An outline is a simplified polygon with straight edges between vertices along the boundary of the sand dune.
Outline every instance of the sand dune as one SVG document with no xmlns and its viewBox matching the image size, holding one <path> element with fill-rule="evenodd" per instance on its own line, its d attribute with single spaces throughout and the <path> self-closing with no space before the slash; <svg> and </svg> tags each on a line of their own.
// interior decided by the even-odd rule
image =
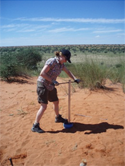
<svg viewBox="0 0 125 166">
<path fill-rule="evenodd" d="M 79 166 L 82 159 L 87 159 L 87 166 L 125 166 L 125 148 L 124 150 L 125 142 L 125 124 L 124 95 L 121 84 L 114 85 L 108 80 L 106 85 L 107 89 L 105 90 L 90 91 L 86 89 L 79 89 L 73 84 L 71 96 L 71 121 L 74 126 L 70 129 L 64 129 L 62 124 L 55 123 L 55 115 L 53 109 L 52 103 L 49 103 L 48 107 L 40 123 L 41 126 L 46 132 L 42 134 L 34 133 L 30 130 L 35 119 L 36 113 L 40 106 L 37 102 L 36 83 L 37 78 L 31 78 L 27 79 L 20 79 L 20 82 L 7 83 L 3 81 L 0 82 L 0 162 L 1 166 L 11 166 L 9 158 L 12 158 L 13 166 Z M 60 113 L 67 119 L 68 105 L 67 85 L 61 85 L 57 87 L 60 100 Z M 65 81 L 59 78 L 59 82 Z"/>
</svg>

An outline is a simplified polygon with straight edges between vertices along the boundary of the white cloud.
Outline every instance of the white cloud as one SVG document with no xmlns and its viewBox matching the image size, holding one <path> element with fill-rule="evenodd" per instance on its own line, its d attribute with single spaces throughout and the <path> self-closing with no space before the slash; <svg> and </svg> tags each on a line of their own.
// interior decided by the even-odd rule
<svg viewBox="0 0 125 166">
<path fill-rule="evenodd" d="M 10 24 L 6 25 L 0 26 L 1 30 L 3 30 L 7 32 L 11 31 L 20 32 L 27 32 L 40 31 L 44 30 L 49 27 L 51 26 L 49 25 L 38 25 L 34 24 L 36 25 L 32 24 L 34 25 L 30 24 Z"/>
<path fill-rule="evenodd" d="M 70 31 L 71 32 L 82 31 L 89 30 L 89 28 L 80 28 L 76 29 L 72 28 L 68 28 L 62 27 L 64 28 L 59 28 L 47 31 L 50 32 L 58 33 L 61 32 L 65 32 Z"/>
<path fill-rule="evenodd" d="M 124 37 L 124 30 L 122 25 L 125 23 L 125 19 L 108 19 L 100 18 L 98 19 L 86 18 L 41 18 L 37 17 L 39 18 L 21 18 L 13 19 L 9 20 L 8 24 L 2 25 L 0 26 L 1 30 L 1 45 L 33 45 L 39 45 L 44 44 L 42 45 L 55 44 L 81 44 L 88 43 L 86 44 L 107 43 L 124 43 L 123 39 Z M 87 24 L 87 25 L 84 23 L 95 23 L 94 26 L 91 24 Z M 123 23 L 117 26 L 113 25 L 115 24 L 119 24 L 117 23 Z M 13 38 L 10 37 L 13 36 Z"/>
<path fill-rule="evenodd" d="M 0 26 L 1 29 L 13 28 L 17 27 L 16 28 L 27 26 L 28 26 L 28 24 L 7 24 L 9 25 L 4 25 Z"/>
<path fill-rule="evenodd" d="M 40 22 L 72 22 L 87 23 L 110 23 L 108 24 L 112 23 L 116 24 L 117 23 L 125 23 L 125 19 L 111 19 L 99 18 L 95 19 L 89 18 L 28 18 L 22 17 L 24 18 L 17 18 L 13 20 L 23 21 L 27 21 Z"/>
<path fill-rule="evenodd" d="M 98 35 L 94 37 L 98 38 L 101 36 Z"/>
<path fill-rule="evenodd" d="M 93 33 L 110 33 L 121 32 L 123 30 L 119 29 L 116 29 L 112 30 L 103 30 L 93 31 Z"/>
</svg>

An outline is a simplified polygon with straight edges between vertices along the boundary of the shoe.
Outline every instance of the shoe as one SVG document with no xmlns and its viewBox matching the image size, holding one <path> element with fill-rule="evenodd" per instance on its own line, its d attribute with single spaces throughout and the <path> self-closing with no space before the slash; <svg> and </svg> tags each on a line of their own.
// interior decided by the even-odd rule
<svg viewBox="0 0 125 166">
<path fill-rule="evenodd" d="M 59 116 L 55 118 L 55 122 L 57 123 L 61 123 L 59 122 L 64 123 L 68 123 L 68 120 L 63 118 L 62 117 L 60 114 Z"/>
<path fill-rule="evenodd" d="M 33 124 L 33 126 L 31 130 L 34 132 L 43 133 L 45 132 L 39 127 L 39 123 L 35 124 Z"/>
</svg>

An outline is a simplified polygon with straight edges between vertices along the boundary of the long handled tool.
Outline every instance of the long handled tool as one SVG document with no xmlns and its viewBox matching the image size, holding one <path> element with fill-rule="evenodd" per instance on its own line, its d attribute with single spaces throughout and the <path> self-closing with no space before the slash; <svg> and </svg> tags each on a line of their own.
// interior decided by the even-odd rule
<svg viewBox="0 0 125 166">
<path fill-rule="evenodd" d="M 64 84 L 68 83 L 68 123 L 64 123 L 63 125 L 65 129 L 70 128 L 74 125 L 71 123 L 70 122 L 70 106 L 71 96 L 70 98 L 71 90 L 71 83 L 72 83 L 70 79 L 69 82 L 61 83 L 59 84 Z"/>
<path fill-rule="evenodd" d="M 75 82 L 70 80 L 67 82 L 58 83 L 60 84 L 58 85 L 63 84 L 68 84 L 70 83 L 68 82 L 73 83 Z"/>
<path fill-rule="evenodd" d="M 9 158 L 11 166 L 13 166 L 12 158 Z"/>
<path fill-rule="evenodd" d="M 71 96 L 70 98 L 71 90 L 71 81 L 69 79 L 68 88 L 68 121 L 70 124 L 70 102 Z"/>
</svg>

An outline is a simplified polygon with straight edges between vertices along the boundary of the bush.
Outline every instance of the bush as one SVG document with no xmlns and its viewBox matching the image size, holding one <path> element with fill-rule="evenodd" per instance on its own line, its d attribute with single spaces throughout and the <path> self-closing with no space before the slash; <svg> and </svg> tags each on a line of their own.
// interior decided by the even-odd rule
<svg viewBox="0 0 125 166">
<path fill-rule="evenodd" d="M 20 51 L 20 52 L 16 54 L 16 58 L 17 62 L 18 62 L 29 69 L 37 69 L 37 64 L 40 60 L 41 62 L 41 55 L 33 49 L 31 48 L 29 49 L 27 48 Z"/>
<path fill-rule="evenodd" d="M 8 80 L 10 77 L 14 77 L 18 76 L 27 75 L 27 70 L 30 70 L 37 69 L 37 62 L 41 61 L 41 55 L 38 53 L 34 51 L 36 50 L 31 49 L 27 49 L 25 50 L 23 49 L 21 50 L 17 53 L 12 53 L 14 52 L 8 53 L 8 52 L 4 54 L 1 55 L 0 70 L 0 76 L 3 78 Z"/>
</svg>

